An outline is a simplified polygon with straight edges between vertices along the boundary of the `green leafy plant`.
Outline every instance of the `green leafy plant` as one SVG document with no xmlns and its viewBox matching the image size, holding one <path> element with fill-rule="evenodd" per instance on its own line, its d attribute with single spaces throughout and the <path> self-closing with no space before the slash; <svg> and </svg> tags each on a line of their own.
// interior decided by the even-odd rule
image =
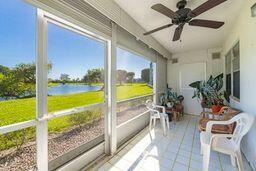
<svg viewBox="0 0 256 171">
<path fill-rule="evenodd" d="M 167 103 L 172 103 L 170 104 L 175 105 L 179 103 L 180 103 L 181 99 L 180 101 L 180 96 L 176 93 L 178 92 L 174 92 L 171 88 L 167 88 L 166 92 L 161 95 L 160 97 L 160 101 L 161 105 L 166 106 L 167 106 Z"/>
<path fill-rule="evenodd" d="M 0 150 L 4 150 L 14 146 L 15 148 L 16 146 L 16 151 L 22 150 L 21 149 L 21 148 L 24 144 L 28 142 L 35 137 L 35 127 L 30 127 L 28 128 L 12 132 L 7 133 L 2 135 L 0 135 Z"/>
<path fill-rule="evenodd" d="M 202 104 L 202 106 L 207 107 L 205 106 L 209 107 L 213 105 L 224 105 L 224 101 L 223 96 L 224 98 L 225 91 L 221 91 L 223 86 L 223 74 L 221 74 L 215 77 L 211 76 L 210 77 L 207 81 L 197 81 L 190 84 L 189 86 L 195 89 L 194 94 L 192 98 L 197 98 Z"/>
</svg>

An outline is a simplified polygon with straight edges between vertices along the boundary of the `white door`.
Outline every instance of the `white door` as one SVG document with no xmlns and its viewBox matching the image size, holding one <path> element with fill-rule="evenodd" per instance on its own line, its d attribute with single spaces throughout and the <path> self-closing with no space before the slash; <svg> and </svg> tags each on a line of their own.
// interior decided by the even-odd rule
<svg viewBox="0 0 256 171">
<path fill-rule="evenodd" d="M 190 83 L 201 80 L 205 80 L 206 78 L 206 63 L 194 63 L 190 64 L 182 64 L 180 67 L 180 73 L 179 77 L 180 81 L 180 89 L 181 93 L 184 97 L 184 112 L 190 114 L 194 114 L 199 115 L 202 110 L 200 103 L 196 98 L 192 99 L 193 93 L 194 95 L 194 89 L 189 86 Z"/>
</svg>

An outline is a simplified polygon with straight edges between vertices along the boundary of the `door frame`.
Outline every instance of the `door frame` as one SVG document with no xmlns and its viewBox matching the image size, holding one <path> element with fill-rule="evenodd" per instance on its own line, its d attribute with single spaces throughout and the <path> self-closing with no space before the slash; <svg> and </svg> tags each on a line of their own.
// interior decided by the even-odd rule
<svg viewBox="0 0 256 171">
<path fill-rule="evenodd" d="M 186 65 L 199 64 L 203 64 L 204 66 L 204 82 L 207 78 L 207 62 L 203 61 L 204 62 L 195 62 L 187 63 L 183 63 L 179 65 L 179 93 L 182 93 L 182 87 L 181 83 L 182 85 L 181 80 L 182 79 L 181 76 L 182 78 L 181 73 L 181 66 Z M 193 90 L 193 88 L 185 88 L 185 90 Z"/>
</svg>

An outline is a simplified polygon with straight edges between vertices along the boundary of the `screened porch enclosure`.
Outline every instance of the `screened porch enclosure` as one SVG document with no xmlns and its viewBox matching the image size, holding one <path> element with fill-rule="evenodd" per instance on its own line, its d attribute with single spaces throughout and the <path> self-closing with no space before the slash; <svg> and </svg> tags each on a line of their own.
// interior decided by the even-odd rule
<svg viewBox="0 0 256 171">
<path fill-rule="evenodd" d="M 11 60 L 1 54 L 1 86 L 14 87 L 11 76 L 19 81 L 18 84 L 24 85 L 24 89 L 17 89 L 17 95 L 7 89 L 1 89 L 0 109 L 1 113 L 0 137 L 1 145 L 1 157 L 0 168 L 6 170 L 55 170 L 63 167 L 67 169 L 71 167 L 82 168 L 99 156 L 105 154 L 113 154 L 117 148 L 128 140 L 146 126 L 148 116 L 145 101 L 149 99 L 156 100 L 156 75 L 158 54 L 143 43 L 137 41 L 135 37 L 106 18 L 107 26 L 98 28 L 106 28 L 113 35 L 100 30 L 95 30 L 91 24 L 89 28 L 81 22 L 70 18 L 64 14 L 59 15 L 57 11 L 44 6 L 38 1 L 24 2 L 20 0 L 13 0 L 1 7 L 4 12 L 10 11 L 14 15 L 4 14 L 13 20 L 5 20 L 3 30 L 10 30 L 9 35 L 13 34 L 10 42 L 10 37 L 6 36 L 4 45 L 13 50 L 1 49 L 1 51 L 10 56 Z M 21 28 L 15 35 L 10 25 L 18 24 L 25 21 L 28 28 Z M 87 157 L 84 163 L 76 164 L 75 160 L 87 155 L 94 150 L 96 155 Z M 25 36 L 28 38 L 25 44 L 21 44 Z M 32 58 L 19 58 L 24 54 Z M 20 71 L 25 75 L 14 75 Z M 16 41 L 16 47 L 11 46 Z M 130 46 L 131 41 L 135 46 Z M 44 3 L 53 3 L 49 1 Z"/>
</svg>

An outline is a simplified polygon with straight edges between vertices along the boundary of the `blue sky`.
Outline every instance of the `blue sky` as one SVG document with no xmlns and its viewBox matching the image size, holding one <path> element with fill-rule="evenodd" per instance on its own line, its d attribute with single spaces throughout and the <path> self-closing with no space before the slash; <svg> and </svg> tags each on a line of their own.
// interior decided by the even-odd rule
<svg viewBox="0 0 256 171">
<path fill-rule="evenodd" d="M 36 9 L 20 0 L 10 0 L 6 1 L 0 1 L 0 26 L 0 65 L 11 67 L 15 66 L 16 64 L 23 63 L 35 62 L 36 52 Z M 49 24 L 48 29 L 48 59 L 53 65 L 52 71 L 49 73 L 49 77 L 54 79 L 59 78 L 60 74 L 63 73 L 69 74 L 71 78 L 82 78 L 88 69 L 97 68 L 104 68 L 104 44 L 68 30 L 61 28 L 52 24 Z M 117 49 L 117 69 L 123 69 L 134 72 L 136 78 L 140 77 L 141 70 L 149 67 L 149 62 L 143 58 L 121 49 Z"/>
</svg>

